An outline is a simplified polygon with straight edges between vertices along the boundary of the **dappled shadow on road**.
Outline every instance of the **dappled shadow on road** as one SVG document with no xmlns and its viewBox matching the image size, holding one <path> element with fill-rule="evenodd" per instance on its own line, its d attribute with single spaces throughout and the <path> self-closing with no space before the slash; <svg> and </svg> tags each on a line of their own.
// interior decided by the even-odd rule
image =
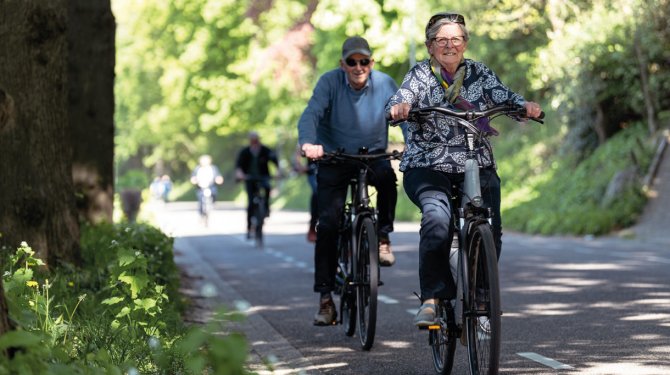
<svg viewBox="0 0 670 375">
<path fill-rule="evenodd" d="M 574 241 L 561 242 L 550 238 L 540 240 L 536 238 L 507 246 L 515 263 L 501 261 L 504 320 L 507 329 L 504 335 L 506 344 L 525 350 L 530 346 L 536 352 L 574 368 L 560 373 L 599 374 L 656 375 L 670 374 L 670 287 L 667 276 L 667 264 L 670 260 L 656 249 L 630 243 L 621 244 Z M 509 361 L 515 374 L 534 373 L 525 359 L 518 357 Z M 513 341 L 520 336 L 526 341 Z"/>
</svg>

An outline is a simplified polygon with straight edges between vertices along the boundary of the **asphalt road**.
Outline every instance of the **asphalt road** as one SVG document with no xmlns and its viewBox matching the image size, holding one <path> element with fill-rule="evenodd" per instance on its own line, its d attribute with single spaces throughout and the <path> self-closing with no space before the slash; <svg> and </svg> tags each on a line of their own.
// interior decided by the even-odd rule
<svg viewBox="0 0 670 375">
<path fill-rule="evenodd" d="M 175 237 L 176 261 L 188 276 L 191 285 L 183 292 L 195 296 L 198 320 L 207 320 L 213 310 L 221 306 L 243 310 L 247 317 L 243 323 L 221 323 L 223 331 L 243 331 L 252 347 L 251 368 L 261 374 L 434 374 L 427 333 L 412 326 L 412 318 L 420 302 L 412 293 L 418 290 L 418 223 L 397 223 L 391 238 L 397 261 L 395 266 L 383 269 L 376 339 L 372 351 L 362 351 L 357 337 L 346 337 L 341 326 L 316 327 L 311 324 L 319 297 L 313 291 L 313 246 L 305 241 L 308 217 L 304 212 L 273 212 L 268 221 L 266 247 L 262 251 L 244 238 L 245 214 L 242 209 L 226 202 L 218 202 L 208 229 L 199 224 L 194 203 L 174 203 L 156 207 L 156 220 L 165 232 Z M 505 233 L 500 265 L 503 312 L 503 334 L 500 374 L 604 374 L 653 375 L 670 374 L 670 245 L 661 239 L 627 240 L 616 238 L 582 238 L 544 237 Z M 454 374 L 466 374 L 465 347 L 458 346 Z M 272 372 L 262 362 L 272 363 Z"/>
</svg>

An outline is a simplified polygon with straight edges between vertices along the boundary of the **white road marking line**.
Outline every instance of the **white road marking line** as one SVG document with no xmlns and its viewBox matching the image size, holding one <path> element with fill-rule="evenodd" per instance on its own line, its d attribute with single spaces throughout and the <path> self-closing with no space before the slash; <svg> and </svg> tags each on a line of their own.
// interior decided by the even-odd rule
<svg viewBox="0 0 670 375">
<path fill-rule="evenodd" d="M 405 311 L 412 315 L 416 315 L 419 310 L 418 308 L 414 309 L 408 309 Z"/>
<path fill-rule="evenodd" d="M 524 352 L 516 354 L 534 361 L 551 368 L 556 369 L 574 369 L 574 367 L 543 356 L 536 353 L 530 352 Z"/>
</svg>

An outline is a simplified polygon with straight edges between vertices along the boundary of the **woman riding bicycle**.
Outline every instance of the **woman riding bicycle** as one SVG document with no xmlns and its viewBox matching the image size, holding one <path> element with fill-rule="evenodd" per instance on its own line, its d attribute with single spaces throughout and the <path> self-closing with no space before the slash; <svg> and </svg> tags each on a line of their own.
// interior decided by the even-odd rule
<svg viewBox="0 0 670 375">
<path fill-rule="evenodd" d="M 198 201 L 198 205 L 200 214 L 203 215 L 204 213 L 203 196 L 205 189 L 210 189 L 212 200 L 213 203 L 216 199 L 217 190 L 215 186 L 223 184 L 224 180 L 223 176 L 222 176 L 218 167 L 212 164 L 212 159 L 210 155 L 202 155 L 199 159 L 199 164 L 193 171 L 190 179 L 191 183 L 195 185 L 197 189 L 196 193 Z"/>
<path fill-rule="evenodd" d="M 415 318 L 415 324 L 420 327 L 431 325 L 435 320 L 435 303 L 437 298 L 452 299 L 456 297 L 456 288 L 449 268 L 449 250 L 453 235 L 450 201 L 452 184 L 462 185 L 463 181 L 466 150 L 465 139 L 462 129 L 456 126 L 452 117 L 429 116 L 423 123 L 408 122 L 406 147 L 400 169 L 404 174 L 404 189 L 411 201 L 422 210 L 419 251 L 420 260 L 419 273 L 422 304 Z M 417 64 L 409 70 L 396 94 L 387 103 L 386 110 L 393 120 L 407 119 L 410 109 L 432 106 L 441 106 L 464 110 L 473 109 L 482 110 L 497 104 L 513 103 L 526 107 L 528 117 L 540 117 L 541 109 L 537 103 L 529 102 L 503 85 L 495 73 L 484 64 L 463 57 L 469 41 L 469 35 L 463 15 L 443 12 L 431 17 L 425 29 L 426 45 L 430 58 Z M 481 167 L 480 174 L 484 203 L 492 208 L 494 238 L 498 256 L 500 256 L 502 229 L 500 215 L 500 180 L 497 174 L 491 145 L 487 138 L 478 146 L 477 155 Z M 487 119 L 480 119 L 476 125 L 490 135 L 498 135 L 497 131 L 490 126 Z"/>
</svg>

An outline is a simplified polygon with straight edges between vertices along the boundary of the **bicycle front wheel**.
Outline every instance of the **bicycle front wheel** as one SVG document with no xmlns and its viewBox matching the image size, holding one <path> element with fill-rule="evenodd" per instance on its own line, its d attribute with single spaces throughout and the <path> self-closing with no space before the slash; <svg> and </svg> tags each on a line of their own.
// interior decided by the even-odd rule
<svg viewBox="0 0 670 375">
<path fill-rule="evenodd" d="M 357 259 L 354 269 L 356 274 L 354 281 L 357 286 L 357 299 L 359 334 L 362 347 L 365 350 L 369 350 L 373 345 L 376 326 L 377 302 L 379 278 L 379 266 L 378 262 L 379 256 L 378 243 L 375 226 L 371 217 L 364 217 L 359 224 L 358 229 L 356 253 Z"/>
<path fill-rule="evenodd" d="M 469 235 L 467 247 L 470 263 L 468 299 L 468 307 L 465 320 L 471 375 L 494 375 L 498 373 L 501 337 L 501 305 L 496 250 L 491 229 L 489 223 L 483 223 L 475 226 Z"/>
<path fill-rule="evenodd" d="M 437 373 L 444 375 L 449 375 L 452 371 L 454 360 L 456 345 L 459 336 L 455 321 L 454 310 L 449 300 L 440 300 L 436 305 L 437 310 L 436 313 L 438 324 L 429 328 L 429 343 L 432 350 L 434 367 Z"/>
<path fill-rule="evenodd" d="M 347 336 L 353 336 L 356 328 L 356 294 L 353 285 L 354 272 L 353 271 L 354 262 L 352 242 L 351 224 L 348 220 L 350 213 L 345 212 L 340 228 L 345 228 L 340 230 L 338 238 L 338 283 L 340 288 L 340 305 L 341 321 Z"/>
</svg>

